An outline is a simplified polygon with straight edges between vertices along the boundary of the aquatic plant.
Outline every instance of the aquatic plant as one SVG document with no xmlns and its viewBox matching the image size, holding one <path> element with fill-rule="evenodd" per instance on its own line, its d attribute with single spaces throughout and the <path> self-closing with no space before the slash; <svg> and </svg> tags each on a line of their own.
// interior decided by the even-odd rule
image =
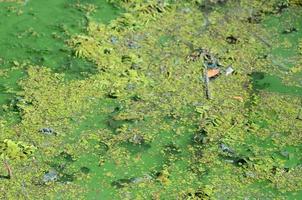
<svg viewBox="0 0 302 200">
<path fill-rule="evenodd" d="M 30 199 L 42 196 L 50 199 L 59 196 L 66 199 L 68 194 L 74 194 L 69 198 L 88 198 L 99 195 L 105 199 L 215 199 L 254 198 L 265 199 L 284 198 L 301 190 L 300 163 L 299 159 L 302 123 L 298 116 L 301 105 L 299 96 L 282 95 L 255 88 L 253 76 L 263 79 L 266 73 L 281 73 L 270 58 L 271 50 L 282 43 L 273 39 L 268 39 L 271 33 L 260 24 L 267 15 L 282 14 L 285 8 L 292 9 L 291 4 L 279 1 L 254 2 L 242 0 L 239 4 L 231 1 L 152 1 L 127 0 L 111 2 L 125 9 L 126 13 L 106 25 L 100 24 L 89 17 L 85 33 L 72 35 L 67 43 L 73 50 L 74 56 L 89 60 L 96 64 L 98 71 L 82 80 L 66 80 L 65 75 L 41 66 L 24 66 L 28 75 L 20 83 L 22 91 L 17 93 L 23 101 L 14 104 L 21 116 L 21 122 L 10 126 L 4 119 L 0 127 L 5 136 L 17 135 L 19 141 L 33 141 L 38 148 L 35 161 L 28 163 L 29 168 L 19 163 L 15 173 L 21 178 L 17 180 L 12 179 L 0 187 L 2 198 L 17 196 L 23 198 L 26 194 L 16 194 L 18 190 L 8 190 L 13 184 L 25 189 Z M 207 74 L 203 66 L 204 62 L 221 73 L 209 80 L 212 98 L 207 100 L 205 94 L 204 75 Z M 230 65 L 235 73 L 225 74 Z M 271 193 L 264 189 L 263 185 L 270 190 L 277 191 Z M 54 132 L 58 134 L 46 134 Z M 68 181 L 62 180 L 67 177 Z"/>
<path fill-rule="evenodd" d="M 34 152 L 35 148 L 33 145 L 27 145 L 22 142 L 17 142 L 7 139 L 6 139 L 0 142 L 0 157 L 2 160 L 6 169 L 7 169 L 9 179 L 13 177 L 13 172 L 12 168 L 9 163 L 10 160 L 20 160 L 28 158 Z"/>
</svg>

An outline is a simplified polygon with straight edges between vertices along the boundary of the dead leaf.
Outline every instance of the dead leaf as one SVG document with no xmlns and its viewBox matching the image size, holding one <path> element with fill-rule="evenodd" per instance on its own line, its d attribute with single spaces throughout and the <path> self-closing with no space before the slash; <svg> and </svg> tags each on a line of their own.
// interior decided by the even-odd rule
<svg viewBox="0 0 302 200">
<path fill-rule="evenodd" d="M 234 96 L 231 98 L 241 101 L 239 102 L 243 102 L 244 98 L 243 100 L 243 97 L 239 96 Z"/>
<path fill-rule="evenodd" d="M 208 78 L 214 77 L 217 76 L 220 72 L 220 70 L 218 69 L 209 69 L 207 72 Z"/>
</svg>

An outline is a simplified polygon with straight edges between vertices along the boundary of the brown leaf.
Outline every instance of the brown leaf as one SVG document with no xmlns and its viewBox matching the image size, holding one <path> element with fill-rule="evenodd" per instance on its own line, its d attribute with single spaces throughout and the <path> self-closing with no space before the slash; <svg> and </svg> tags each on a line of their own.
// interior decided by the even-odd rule
<svg viewBox="0 0 302 200">
<path fill-rule="evenodd" d="M 214 77 L 217 76 L 220 72 L 220 70 L 218 69 L 209 69 L 207 72 L 208 78 Z"/>
</svg>

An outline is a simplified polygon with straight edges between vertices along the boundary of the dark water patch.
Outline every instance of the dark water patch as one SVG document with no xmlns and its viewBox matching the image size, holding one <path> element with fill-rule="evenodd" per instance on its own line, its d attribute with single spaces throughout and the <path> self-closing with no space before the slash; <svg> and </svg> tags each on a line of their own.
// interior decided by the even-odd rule
<svg viewBox="0 0 302 200">
<path fill-rule="evenodd" d="M 192 140 L 191 143 L 197 145 L 204 145 L 207 141 L 207 132 L 203 129 L 200 130 L 192 136 Z"/>
<path fill-rule="evenodd" d="M 126 187 L 131 183 L 131 179 L 126 179 L 127 178 L 123 179 L 119 179 L 115 181 L 112 182 L 111 185 L 116 188 L 118 189 L 121 188 Z"/>
<path fill-rule="evenodd" d="M 70 167 L 70 163 L 53 163 L 49 165 L 51 168 L 52 169 L 44 174 L 43 181 L 44 183 L 56 181 L 57 182 L 66 183 L 75 181 L 76 177 L 76 172 L 73 172 L 68 169 Z"/>
<path fill-rule="evenodd" d="M 154 178 L 154 177 L 148 174 L 144 174 L 144 175 L 140 177 L 124 178 L 116 180 L 111 183 L 112 186 L 118 189 L 119 189 L 132 185 L 143 183 L 151 182 Z"/>
<path fill-rule="evenodd" d="M 85 174 L 89 174 L 91 170 L 87 167 L 83 166 L 85 167 L 81 167 L 80 169 L 80 173 L 81 172 Z"/>
<path fill-rule="evenodd" d="M 288 86 L 282 83 L 282 79 L 277 76 L 271 75 L 261 72 L 253 72 L 252 74 L 253 88 L 256 90 L 264 90 L 283 94 L 294 95 L 302 96 L 302 87 L 294 86 Z"/>
<path fill-rule="evenodd" d="M 291 7 L 283 10 L 281 14 L 274 15 L 270 15 L 266 16 L 262 23 L 265 28 L 271 32 L 271 36 L 270 40 L 275 42 L 274 43 L 271 50 L 272 57 L 271 60 L 274 65 L 281 68 L 286 68 L 290 69 L 290 68 L 295 66 L 298 61 L 299 55 L 299 41 L 302 35 L 302 26 L 301 22 L 302 18 L 301 9 L 296 7 Z"/>
<path fill-rule="evenodd" d="M 1 51 L 0 57 L 10 61 L 24 61 L 26 60 L 35 65 L 41 65 L 52 68 L 57 72 L 64 72 L 68 78 L 83 78 L 82 72 L 90 74 L 97 72 L 94 64 L 78 58 L 73 57 L 71 51 L 64 42 L 72 35 L 84 32 L 87 24 L 87 15 L 92 15 L 89 17 L 103 23 L 107 23 L 118 16 L 120 11 L 104 0 L 98 1 L 92 1 L 88 0 L 82 1 L 60 0 L 47 1 L 42 3 L 36 0 L 30 0 L 26 4 L 10 3 L 0 3 L 0 17 L 5 20 L 0 20 L 0 45 L 6 51 Z"/>
<path fill-rule="evenodd" d="M 8 181 L 11 177 L 8 175 L 0 175 L 0 180 L 3 179 L 8 179 Z"/>
<path fill-rule="evenodd" d="M 75 180 L 76 176 L 74 173 L 69 174 L 67 173 L 63 173 L 58 180 L 60 182 L 64 183 L 73 182 Z"/>
<path fill-rule="evenodd" d="M 99 142 L 98 154 L 103 155 L 109 150 L 109 146 L 105 143 L 103 142 Z"/>
<path fill-rule="evenodd" d="M 65 160 L 67 162 L 74 162 L 75 160 L 74 156 L 70 154 L 67 152 L 64 151 L 60 153 L 59 158 L 61 158 Z"/>
</svg>

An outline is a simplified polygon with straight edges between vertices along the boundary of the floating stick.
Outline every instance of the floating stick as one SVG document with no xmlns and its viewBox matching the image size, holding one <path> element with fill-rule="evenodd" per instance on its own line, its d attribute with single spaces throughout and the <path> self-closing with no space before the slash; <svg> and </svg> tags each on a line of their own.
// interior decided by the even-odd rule
<svg viewBox="0 0 302 200">
<path fill-rule="evenodd" d="M 205 89 L 205 94 L 207 99 L 211 99 L 211 94 L 209 88 L 209 83 L 208 70 L 207 66 L 204 62 L 203 66 L 204 64 L 204 75 Z"/>
</svg>

